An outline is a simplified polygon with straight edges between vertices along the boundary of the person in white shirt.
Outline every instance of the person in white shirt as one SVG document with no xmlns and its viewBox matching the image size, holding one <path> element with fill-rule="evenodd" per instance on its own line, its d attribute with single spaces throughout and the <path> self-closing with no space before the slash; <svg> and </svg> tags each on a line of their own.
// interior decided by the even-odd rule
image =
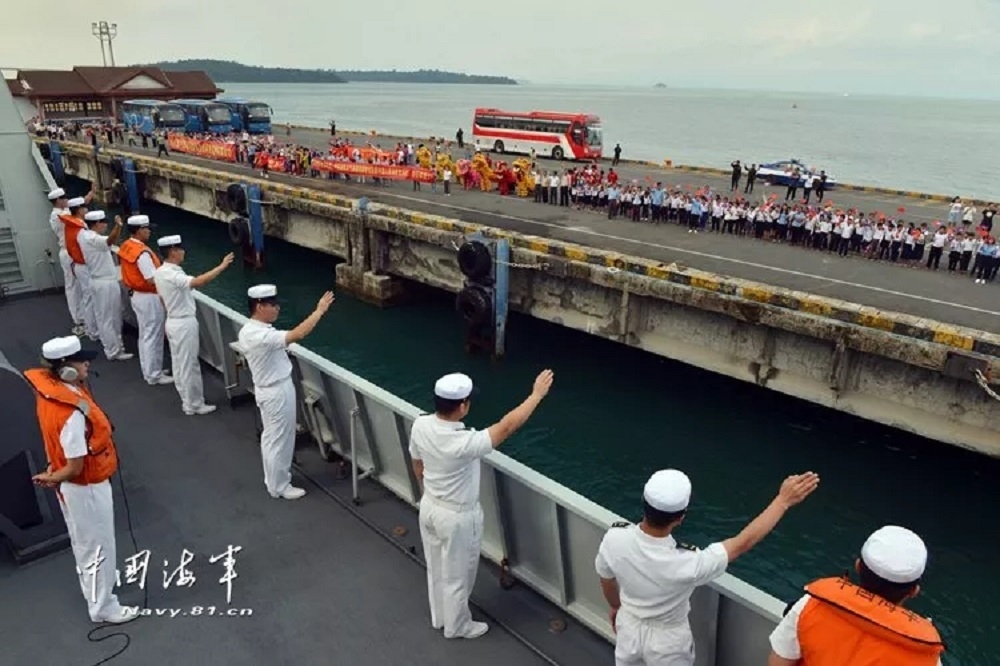
<svg viewBox="0 0 1000 666">
<path fill-rule="evenodd" d="M 444 193 L 446 196 L 450 196 L 450 187 L 453 176 L 453 174 L 450 168 L 445 167 L 442 173 L 442 177 Z"/>
<path fill-rule="evenodd" d="M 121 333 L 122 327 L 122 308 L 118 269 L 115 265 L 111 250 L 120 235 L 122 228 L 122 221 L 120 217 L 115 217 L 115 226 L 109 235 L 105 235 L 108 226 L 105 211 L 96 210 L 85 213 L 85 218 L 88 228 L 79 232 L 78 239 L 90 276 L 90 290 L 100 339 L 108 360 L 124 361 L 133 358 L 133 354 L 126 353 Z"/>
<path fill-rule="evenodd" d="M 68 200 L 67 205 L 70 214 L 59 218 L 64 227 L 63 236 L 71 262 L 71 271 L 79 298 L 78 305 L 78 314 L 83 319 L 84 333 L 89 339 L 95 341 L 99 340 L 99 329 L 90 286 L 90 272 L 85 260 L 79 241 L 79 234 L 86 229 L 85 217 L 88 210 L 88 203 L 85 197 L 79 197 Z"/>
<path fill-rule="evenodd" d="M 688 619 L 690 597 L 695 588 L 722 576 L 730 562 L 747 552 L 773 530 L 788 509 L 800 503 L 819 486 L 819 476 L 811 472 L 787 477 L 771 504 L 737 535 L 701 550 L 679 545 L 672 534 L 684 520 L 691 496 L 691 482 L 683 472 L 674 468 L 655 472 L 645 485 L 643 493 L 643 520 L 637 525 L 615 522 L 600 544 L 595 564 L 604 596 L 610 607 L 609 617 L 616 634 L 615 666 L 694 666 L 695 646 Z"/>
<path fill-rule="evenodd" d="M 487 633 L 487 623 L 473 621 L 469 606 L 469 598 L 477 573 L 483 526 L 483 514 L 479 502 L 480 460 L 498 447 L 525 423 L 548 393 L 554 378 L 552 370 L 545 370 L 536 377 L 530 396 L 498 422 L 482 431 L 466 428 L 462 421 L 469 413 L 473 391 L 472 379 L 462 373 L 453 373 L 439 379 L 434 386 L 435 413 L 416 417 L 411 430 L 409 451 L 415 476 L 423 491 L 419 511 L 419 524 L 427 567 L 428 593 L 432 628 L 443 629 L 444 638 L 476 638 Z"/>
<path fill-rule="evenodd" d="M 205 403 L 199 356 L 199 330 L 196 314 L 196 307 L 192 289 L 204 286 L 220 275 L 233 261 L 234 253 L 227 254 L 219 265 L 209 271 L 195 277 L 186 274 L 181 267 L 185 254 L 180 235 L 161 237 L 157 242 L 163 254 L 163 264 L 154 272 L 154 284 L 165 306 L 166 314 L 165 331 L 172 359 L 174 383 L 181 398 L 183 412 L 187 415 L 204 415 L 214 412 L 216 407 Z"/>
<path fill-rule="evenodd" d="M 292 378 L 292 366 L 287 353 L 288 346 L 300 341 L 310 334 L 334 301 L 333 292 L 327 292 L 322 296 L 313 312 L 295 328 L 285 331 L 273 327 L 280 313 L 276 285 L 264 284 L 251 287 L 248 291 L 248 305 L 251 317 L 238 333 L 238 344 L 247 362 L 254 384 L 254 395 L 262 419 L 261 446 L 265 486 L 271 497 L 292 500 L 305 496 L 306 490 L 291 485 L 291 465 L 294 452 L 297 407 L 295 387 Z"/>
<path fill-rule="evenodd" d="M 64 281 L 64 288 L 68 309 L 73 323 L 72 334 L 82 336 L 86 334 L 83 312 L 80 305 L 82 298 L 81 285 L 74 275 L 73 262 L 66 248 L 65 226 L 59 217 L 70 214 L 67 195 L 64 189 L 56 188 L 48 193 L 47 199 L 52 203 L 53 207 L 50 213 L 49 224 L 57 238 L 59 263 L 63 273 Z M 93 188 L 83 199 L 85 204 L 92 200 L 94 193 Z"/>
</svg>

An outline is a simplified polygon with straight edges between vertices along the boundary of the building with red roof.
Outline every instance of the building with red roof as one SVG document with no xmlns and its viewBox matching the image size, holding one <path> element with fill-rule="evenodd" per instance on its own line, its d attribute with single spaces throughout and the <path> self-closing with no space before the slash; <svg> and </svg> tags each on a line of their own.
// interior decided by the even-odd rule
<svg viewBox="0 0 1000 666">
<path fill-rule="evenodd" d="M 68 120 L 118 117 L 118 104 L 127 99 L 149 99 L 166 101 L 179 98 L 212 99 L 222 92 L 204 71 L 164 71 L 156 67 L 137 66 L 121 67 L 100 67 L 80 66 L 68 71 L 60 70 L 19 70 L 14 78 L 5 80 L 15 100 L 24 100 L 37 110 L 37 115 L 46 120 Z"/>
</svg>

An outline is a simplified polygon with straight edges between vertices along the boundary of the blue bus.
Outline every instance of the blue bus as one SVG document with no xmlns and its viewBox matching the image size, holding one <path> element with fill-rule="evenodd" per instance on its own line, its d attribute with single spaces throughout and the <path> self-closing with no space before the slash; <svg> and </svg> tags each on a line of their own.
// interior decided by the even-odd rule
<svg viewBox="0 0 1000 666">
<path fill-rule="evenodd" d="M 239 97 L 219 97 L 215 101 L 225 105 L 231 110 L 233 126 L 236 131 L 246 131 L 251 134 L 271 134 L 271 120 L 272 110 L 266 103 Z"/>
<path fill-rule="evenodd" d="M 184 110 L 186 117 L 186 132 L 191 133 L 227 134 L 233 131 L 232 115 L 228 107 L 215 101 L 196 99 L 179 99 L 170 101 Z"/>
<path fill-rule="evenodd" d="M 180 132 L 185 130 L 186 116 L 184 110 L 176 104 L 155 100 L 140 100 L 126 100 L 119 105 L 121 122 L 129 129 L 133 129 L 141 134 L 150 135 L 157 129 Z"/>
</svg>

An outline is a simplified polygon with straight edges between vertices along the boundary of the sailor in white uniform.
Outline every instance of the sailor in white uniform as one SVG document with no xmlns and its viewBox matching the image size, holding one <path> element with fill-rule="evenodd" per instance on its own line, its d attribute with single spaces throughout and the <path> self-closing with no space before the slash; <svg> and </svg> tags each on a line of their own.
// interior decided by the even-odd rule
<svg viewBox="0 0 1000 666">
<path fill-rule="evenodd" d="M 530 396 L 495 424 L 482 431 L 466 428 L 462 422 L 469 412 L 474 385 L 468 376 L 458 373 L 446 375 L 436 382 L 434 390 L 435 414 L 417 416 L 411 430 L 409 451 L 415 475 L 423 490 L 419 513 L 419 524 L 426 562 L 431 624 L 448 638 L 476 638 L 487 633 L 487 623 L 473 621 L 468 601 L 477 575 L 483 526 L 483 513 L 479 503 L 480 487 L 480 460 L 499 446 L 526 422 L 549 391 L 554 377 L 551 370 L 544 370 L 536 379 Z"/>
<path fill-rule="evenodd" d="M 106 212 L 98 210 L 86 212 L 85 218 L 88 228 L 79 232 L 78 240 L 85 259 L 90 278 L 90 288 L 99 336 L 107 359 L 121 361 L 130 360 L 134 355 L 125 352 L 121 333 L 122 327 L 122 313 L 121 290 L 118 271 L 114 263 L 110 247 L 117 241 L 122 229 L 122 219 L 116 216 L 114 228 L 109 235 L 104 235 L 107 230 Z"/>
<path fill-rule="evenodd" d="M 99 329 L 96 314 L 94 307 L 89 267 L 84 263 L 78 261 L 84 257 L 74 257 L 72 250 L 68 248 L 66 252 L 70 253 L 71 265 L 71 271 L 74 277 L 74 281 L 79 298 L 78 305 L 78 313 L 83 319 L 85 335 L 91 340 L 95 341 L 99 340 Z M 84 223 L 88 205 L 85 197 L 78 197 L 69 200 L 67 205 L 71 215 Z M 77 236 L 77 245 L 79 245 L 79 240 Z M 78 249 L 82 252 L 82 246 Z"/>
<path fill-rule="evenodd" d="M 812 472 L 788 477 L 769 506 L 737 535 L 701 550 L 679 545 L 671 533 L 683 522 L 691 494 L 691 482 L 683 472 L 670 469 L 656 472 L 646 483 L 643 494 L 643 519 L 640 524 L 616 523 L 605 536 L 599 548 L 595 563 L 616 635 L 616 666 L 692 666 L 695 661 L 695 646 L 688 619 L 690 597 L 696 587 L 707 583 L 724 574 L 729 563 L 748 551 L 770 532 L 788 509 L 802 501 L 818 487 L 819 477 Z"/>
<path fill-rule="evenodd" d="M 305 338 L 316 326 L 334 301 L 333 292 L 327 292 L 321 297 L 313 312 L 296 327 L 288 331 L 276 329 L 273 325 L 280 313 L 276 285 L 265 284 L 252 287 L 247 291 L 250 319 L 239 332 L 238 339 L 253 378 L 255 399 L 260 411 L 262 420 L 261 447 L 265 486 L 271 497 L 292 500 L 305 496 L 306 490 L 291 485 L 291 466 L 294 450 L 296 423 L 296 395 L 292 375 L 292 366 L 287 353 L 288 346 Z"/>
<path fill-rule="evenodd" d="M 202 378 L 199 360 L 200 343 L 195 301 L 191 289 L 204 286 L 220 275 L 233 262 L 234 254 L 228 253 L 216 267 L 196 277 L 187 275 L 180 266 L 186 254 L 179 234 L 157 239 L 163 255 L 163 264 L 154 272 L 154 281 L 157 291 L 164 303 L 166 314 L 165 331 L 170 348 L 175 385 L 182 401 L 182 410 L 187 415 L 205 415 L 215 411 L 216 406 L 205 404 Z"/>
<path fill-rule="evenodd" d="M 59 218 L 63 215 L 70 215 L 66 191 L 60 187 L 49 192 L 47 197 L 54 207 L 50 214 L 49 223 L 57 239 L 59 249 L 58 256 L 64 279 L 64 288 L 69 312 L 74 324 L 72 334 L 83 337 L 86 333 L 82 311 L 79 304 L 81 300 L 80 285 L 73 274 L 73 262 L 66 248 L 65 231 L 65 226 Z M 94 193 L 92 189 L 83 200 L 88 204 Z"/>
</svg>

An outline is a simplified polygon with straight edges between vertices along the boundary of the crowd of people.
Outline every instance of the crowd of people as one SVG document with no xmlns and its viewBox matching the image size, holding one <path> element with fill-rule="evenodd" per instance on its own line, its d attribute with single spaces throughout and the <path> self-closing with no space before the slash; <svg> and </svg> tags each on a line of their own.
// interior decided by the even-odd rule
<svg viewBox="0 0 1000 666">
<path fill-rule="evenodd" d="M 493 179 L 501 196 L 517 192 L 533 196 L 536 203 L 560 206 L 607 215 L 609 219 L 641 223 L 677 225 L 692 234 L 713 233 L 789 245 L 844 257 L 853 256 L 873 261 L 965 275 L 978 284 L 995 283 L 1000 266 L 1000 249 L 992 232 L 996 206 L 988 205 L 982 210 L 956 197 L 942 214 L 942 222 L 907 222 L 904 207 L 893 211 L 866 211 L 838 208 L 823 199 L 825 179 L 820 179 L 800 197 L 790 187 L 783 200 L 776 194 L 753 197 L 753 180 L 748 169 L 743 190 L 734 162 L 730 192 L 721 192 L 708 187 L 670 186 L 666 183 L 625 179 L 613 166 L 606 169 L 595 163 L 564 169 L 544 169 L 530 156 L 530 168 L 510 168 L 469 144 L 461 146 L 439 139 L 424 145 L 401 141 L 384 148 L 373 140 L 360 145 L 345 137 L 331 136 L 326 150 L 291 142 L 291 126 L 286 126 L 286 143 L 272 135 L 260 136 L 237 131 L 229 135 L 185 135 L 199 140 L 224 142 L 234 146 L 236 162 L 257 170 L 266 178 L 276 163 L 288 175 L 367 182 L 367 176 L 323 172 L 312 167 L 314 160 L 393 166 L 421 166 L 437 172 L 432 187 L 441 181 L 447 194 L 454 179 L 466 189 L 481 188 L 482 181 Z M 36 125 L 34 131 L 89 141 L 126 142 L 167 151 L 167 134 L 144 137 L 112 123 L 94 126 L 66 125 Z M 370 182 L 381 187 L 395 182 L 386 178 L 372 177 Z M 477 157 L 485 163 L 485 173 L 468 165 Z M 462 150 L 460 162 L 451 161 L 454 150 Z M 818 200 L 809 201 L 813 191 Z"/>
</svg>

